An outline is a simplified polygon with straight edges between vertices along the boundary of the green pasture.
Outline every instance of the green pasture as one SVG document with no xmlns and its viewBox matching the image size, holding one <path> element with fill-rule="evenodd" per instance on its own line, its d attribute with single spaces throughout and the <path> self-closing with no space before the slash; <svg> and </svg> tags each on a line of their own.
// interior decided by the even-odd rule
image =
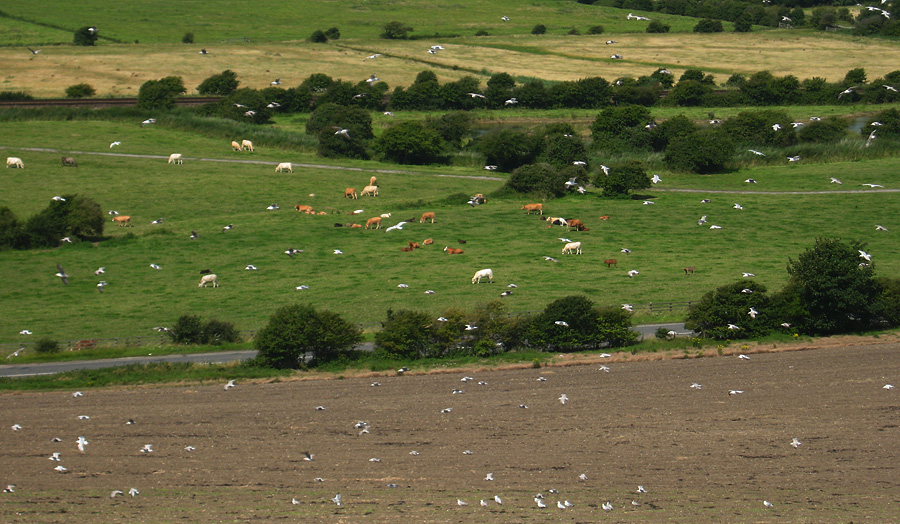
<svg viewBox="0 0 900 524">
<path fill-rule="evenodd" d="M 352 201 L 342 198 L 344 187 L 362 188 L 374 172 L 370 169 L 297 168 L 293 174 L 274 174 L 274 163 L 294 160 L 290 154 L 259 149 L 252 155 L 223 151 L 221 141 L 194 137 L 161 128 L 99 122 L 4 123 L 6 145 L 108 153 L 111 140 L 123 140 L 115 156 L 78 154 L 79 168 L 59 167 L 59 154 L 11 148 L 3 152 L 24 158 L 26 170 L 0 169 L 1 201 L 23 220 L 48 204 L 52 196 L 81 193 L 98 201 L 103 208 L 132 216 L 134 228 L 107 227 L 110 241 L 68 244 L 55 249 L 0 252 L 1 342 L 20 341 L 19 330 L 30 329 L 38 337 L 72 339 L 150 334 L 152 326 L 169 325 L 183 312 L 233 321 L 239 329 L 258 329 L 278 306 L 301 301 L 338 311 L 351 321 L 374 327 L 390 308 L 424 309 L 437 315 L 449 308 L 471 309 L 499 296 L 510 282 L 520 286 L 504 301 L 512 312 L 541 310 L 550 300 L 581 292 L 600 305 L 696 300 L 707 291 L 740 278 L 743 270 L 758 274 L 757 280 L 777 291 L 787 279 L 785 264 L 823 234 L 867 242 L 880 275 L 897 276 L 900 246 L 892 237 L 900 228 L 896 215 L 896 193 L 876 191 L 850 192 L 870 182 L 898 189 L 897 160 L 885 159 L 845 164 L 768 166 L 725 175 L 707 177 L 662 173 L 663 182 L 642 195 L 657 203 L 602 199 L 594 191 L 545 203 L 547 215 L 581 218 L 592 231 L 568 233 L 518 209 L 528 200 L 490 197 L 487 204 L 473 208 L 464 203 L 469 194 L 494 192 L 503 182 L 479 178 L 485 171 L 470 169 L 471 177 L 444 176 L 436 169 L 377 173 L 381 195 Z M 361 222 L 386 212 L 385 226 L 418 217 L 424 210 L 437 213 L 435 224 L 412 222 L 397 231 L 336 228 L 335 223 Z M 823 191 L 827 194 L 722 194 L 705 190 L 744 191 L 748 175 L 760 182 L 750 189 L 770 191 Z M 199 270 L 208 268 L 217 273 L 222 287 L 198 289 Z M 584 255 L 562 255 L 560 236 L 584 242 Z M 472 286 L 471 274 L 482 268 L 493 268 L 497 282 Z M 409 253 L 399 251 L 407 242 L 434 238 L 434 244 Z M 303 203 L 328 213 L 322 216 L 299 214 L 291 207 Z M 253 164 L 194 160 L 199 157 L 227 160 L 253 158 L 272 163 Z M 167 165 L 165 157 L 178 150 L 187 158 L 183 166 Z M 59 262 L 72 278 L 66 287 L 54 276 Z M 464 248 L 463 255 L 446 255 L 443 246 Z M 288 247 L 305 250 L 292 259 L 283 253 Z M 608 269 L 602 261 L 616 257 L 619 268 Z M 95 288 L 100 279 L 110 282 L 102 295 Z M 684 276 L 682 266 L 696 266 L 696 275 Z M 843 179 L 842 187 L 828 183 L 829 175 Z M 706 214 L 710 224 L 698 227 L 697 219 Z M 107 274 L 96 278 L 92 272 L 102 265 Z M 118 156 L 124 154 L 158 155 L 162 158 Z M 891 232 L 875 232 L 875 224 L 885 225 Z M 279 211 L 265 211 L 272 202 L 282 206 Z M 631 268 L 641 272 L 635 279 L 625 275 Z M 699 192 L 671 192 L 664 189 L 695 189 Z M 257 265 L 259 271 L 244 271 L 246 264 Z M 653 319 L 638 307 L 640 319 Z M 149 223 L 163 217 L 161 226 Z"/>
</svg>

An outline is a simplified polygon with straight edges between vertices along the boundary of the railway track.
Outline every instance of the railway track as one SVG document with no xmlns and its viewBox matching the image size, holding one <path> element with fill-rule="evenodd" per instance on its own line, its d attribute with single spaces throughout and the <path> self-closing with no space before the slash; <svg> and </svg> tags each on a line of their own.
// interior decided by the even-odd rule
<svg viewBox="0 0 900 524">
<path fill-rule="evenodd" d="M 102 107 L 125 106 L 134 106 L 138 103 L 136 97 L 128 98 L 91 98 L 79 99 L 63 98 L 43 99 L 0 101 L 0 108 L 4 108 L 23 107 L 27 108 L 34 107 Z M 175 100 L 175 104 L 179 106 L 195 106 L 220 101 L 221 97 L 180 97 Z"/>
</svg>

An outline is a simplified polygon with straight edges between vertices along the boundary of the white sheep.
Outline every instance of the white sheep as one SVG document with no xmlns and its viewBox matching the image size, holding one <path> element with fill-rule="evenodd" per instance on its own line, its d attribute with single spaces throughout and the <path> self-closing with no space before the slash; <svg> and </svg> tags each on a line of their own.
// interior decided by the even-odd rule
<svg viewBox="0 0 900 524">
<path fill-rule="evenodd" d="M 582 254 L 582 242 L 570 242 L 566 244 L 562 250 L 562 254 L 569 254 L 573 253 L 578 255 Z"/>
<path fill-rule="evenodd" d="M 218 287 L 217 274 L 207 274 L 202 277 L 198 287 L 205 287 L 206 284 L 211 283 L 213 284 L 213 287 Z"/>
<path fill-rule="evenodd" d="M 241 143 L 241 150 L 245 150 L 245 149 L 251 152 L 255 151 L 254 150 L 253 143 L 249 140 L 244 139 Z"/>
<path fill-rule="evenodd" d="M 487 278 L 490 283 L 493 283 L 493 274 L 492 269 L 484 269 L 477 271 L 474 275 L 472 279 L 472 284 L 480 283 L 482 278 Z"/>
<path fill-rule="evenodd" d="M 364 196 L 369 195 L 374 196 L 378 196 L 378 186 L 370 185 L 365 187 L 364 187 L 362 191 L 360 192 L 360 196 Z"/>
<path fill-rule="evenodd" d="M 286 172 L 293 173 L 292 166 L 292 164 L 288 162 L 284 162 L 278 164 L 275 169 L 275 172 Z"/>
<path fill-rule="evenodd" d="M 235 141 L 232 141 L 231 144 L 233 151 L 241 151 L 242 149 L 241 144 Z"/>
<path fill-rule="evenodd" d="M 174 153 L 169 156 L 168 163 L 171 164 L 183 164 L 183 161 L 182 154 L 178 153 Z"/>
<path fill-rule="evenodd" d="M 7 157 L 6 164 L 6 168 L 13 167 L 21 169 L 24 169 L 24 164 L 21 158 L 15 157 Z"/>
</svg>

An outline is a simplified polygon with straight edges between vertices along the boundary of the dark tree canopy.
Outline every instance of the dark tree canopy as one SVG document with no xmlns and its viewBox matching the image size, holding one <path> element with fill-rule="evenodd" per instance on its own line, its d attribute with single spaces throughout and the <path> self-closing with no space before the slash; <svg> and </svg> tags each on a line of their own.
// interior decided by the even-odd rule
<svg viewBox="0 0 900 524">
<path fill-rule="evenodd" d="M 197 88 L 199 94 L 206 95 L 217 95 L 224 96 L 229 95 L 236 91 L 239 84 L 236 73 L 230 70 L 224 70 L 222 73 L 210 76 L 203 81 Z"/>
<path fill-rule="evenodd" d="M 361 330 L 344 319 L 338 314 L 327 310 L 320 310 L 308 305 L 295 304 L 281 307 L 272 314 L 267 325 L 258 332 L 254 340 L 254 346 L 259 351 L 258 358 L 262 364 L 277 368 L 297 369 L 303 367 L 306 355 L 311 356 L 310 365 L 315 365 L 333 360 L 362 340 Z"/>
</svg>

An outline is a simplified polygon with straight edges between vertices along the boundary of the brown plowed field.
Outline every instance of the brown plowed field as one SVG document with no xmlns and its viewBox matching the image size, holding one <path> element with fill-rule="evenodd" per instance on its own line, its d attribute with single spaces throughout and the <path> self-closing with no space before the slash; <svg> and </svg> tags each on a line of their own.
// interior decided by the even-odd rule
<svg viewBox="0 0 900 524">
<path fill-rule="evenodd" d="M 78 399 L 69 392 L 3 394 L 0 483 L 16 485 L 14 493 L 0 493 L 0 521 L 7 523 L 345 522 L 349 523 L 654 522 L 712 523 L 765 522 L 900 522 L 900 389 L 882 389 L 887 382 L 900 386 L 900 345 L 895 342 L 775 353 L 754 353 L 748 361 L 733 356 L 603 363 L 565 367 L 247 384 L 225 391 L 222 385 L 88 390 Z M 111 491 L 135 487 L 140 495 L 110 497 Z M 90 443 L 83 455 L 77 451 L 75 441 L 82 434 Z M 539 510 L 532 497 L 543 493 L 549 507 Z M 369 422 L 371 432 L 358 436 L 357 421 Z M 344 499 L 341 508 L 329 500 L 339 491 Z M 566 499 L 575 507 L 559 510 L 555 504 Z M 61 463 L 48 460 L 52 452 L 61 452 Z M 607 513 L 600 506 L 608 500 L 615 508 Z M 305 450 L 315 454 L 313 462 L 303 460 Z M 803 443 L 796 449 L 789 444 L 794 436 Z M 153 453 L 140 453 L 145 444 L 152 444 Z M 558 398 L 563 393 L 571 400 L 563 406 Z"/>
</svg>

